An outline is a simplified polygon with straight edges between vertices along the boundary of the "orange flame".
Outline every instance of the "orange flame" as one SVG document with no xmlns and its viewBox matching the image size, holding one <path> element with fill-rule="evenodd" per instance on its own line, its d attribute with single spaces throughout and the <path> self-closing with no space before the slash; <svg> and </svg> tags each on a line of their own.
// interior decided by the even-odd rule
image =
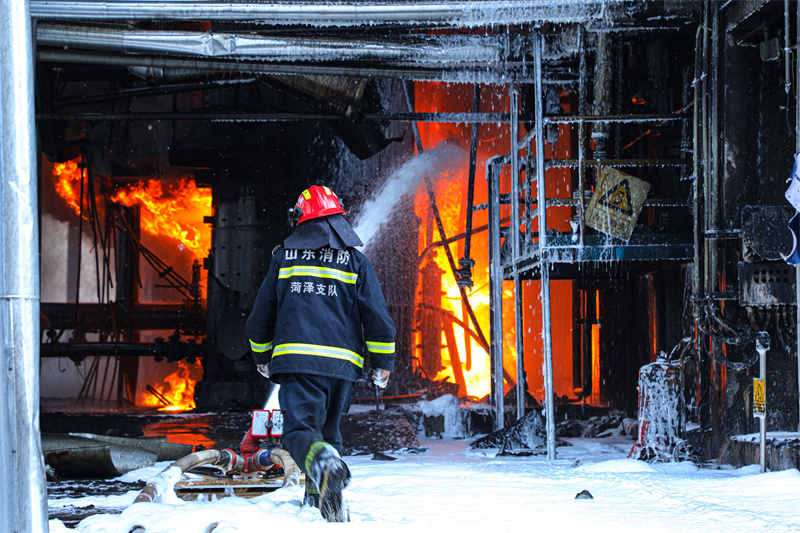
<svg viewBox="0 0 800 533">
<path fill-rule="evenodd" d="M 164 384 L 156 384 L 152 388 L 159 394 L 143 393 L 142 400 L 142 405 L 150 407 L 159 407 L 159 411 L 187 411 L 195 408 L 194 395 L 194 391 L 197 380 L 192 378 L 193 369 L 185 361 L 178 361 L 179 368 L 164 379 Z M 164 405 L 166 400 L 169 405 Z"/>
<path fill-rule="evenodd" d="M 421 321 L 434 321 L 441 326 L 441 367 L 436 375 L 428 377 L 436 381 L 446 380 L 459 386 L 458 396 L 482 398 L 491 392 L 491 370 L 489 354 L 475 337 L 465 331 L 465 324 L 472 332 L 477 331 L 465 307 L 448 258 L 443 247 L 439 247 L 433 252 L 429 252 L 422 264 L 423 268 L 429 262 L 434 262 L 441 273 L 441 287 L 423 287 L 418 294 L 418 302 L 423 300 L 422 291 L 441 291 L 441 299 L 436 297 L 433 304 L 439 306 L 443 314 L 451 316 L 456 320 L 440 320 L 431 313 L 422 314 Z M 446 235 L 450 237 L 463 231 L 462 201 L 465 176 L 460 175 L 440 176 L 434 186 L 437 205 Z M 467 298 L 479 322 L 484 335 L 488 334 L 488 320 L 489 298 L 488 287 L 482 273 L 483 260 L 478 258 L 473 274 L 474 288 L 466 290 Z M 422 220 L 429 220 L 432 216 L 427 191 L 423 185 L 417 192 L 415 206 L 416 215 Z M 440 234 L 435 230 L 432 236 L 423 226 L 420 237 L 420 253 L 433 241 L 441 241 Z M 415 362 L 418 367 L 422 366 L 423 340 L 417 343 Z M 455 262 L 460 258 L 458 246 L 450 245 L 451 253 Z M 424 298 L 430 301 L 430 294 Z M 430 336 L 425 341 L 430 342 Z"/>
<path fill-rule="evenodd" d="M 80 195 L 81 179 L 86 180 L 86 171 L 79 168 L 79 160 L 78 159 L 60 163 L 55 163 L 53 169 L 53 175 L 55 179 L 55 187 L 57 192 L 78 215 L 81 215 L 80 200 Z"/>
<path fill-rule="evenodd" d="M 211 189 L 198 189 L 193 179 L 183 178 L 176 185 L 166 184 L 156 180 L 149 180 L 144 183 L 136 183 L 118 190 L 111 200 L 126 206 L 141 205 L 141 228 L 150 235 L 170 237 L 178 241 L 180 250 L 187 249 L 200 259 L 207 256 L 210 248 L 211 236 L 210 226 L 203 222 L 203 217 L 211 214 Z"/>
<path fill-rule="evenodd" d="M 211 227 L 204 222 L 204 217 L 212 214 L 212 203 L 211 190 L 206 188 L 197 188 L 195 181 L 190 178 L 184 178 L 173 184 L 154 180 L 119 186 L 111 200 L 129 207 L 137 204 L 141 206 L 141 229 L 152 236 L 173 238 L 178 241 L 178 247 L 181 251 L 188 250 L 199 259 L 205 258 L 209 252 L 211 240 Z M 86 191 L 87 171 L 80 169 L 80 158 L 66 162 L 54 164 L 53 171 L 56 191 L 77 214 L 81 214 L 80 190 L 82 181 Z"/>
</svg>

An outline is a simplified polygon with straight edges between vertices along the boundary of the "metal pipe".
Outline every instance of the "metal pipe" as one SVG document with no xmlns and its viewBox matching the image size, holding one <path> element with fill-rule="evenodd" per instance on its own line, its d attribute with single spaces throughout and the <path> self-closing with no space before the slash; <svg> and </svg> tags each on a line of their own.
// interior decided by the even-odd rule
<svg viewBox="0 0 800 533">
<path fill-rule="evenodd" d="M 298 64 L 279 64 L 255 61 L 196 58 L 187 59 L 154 57 L 139 55 L 100 54 L 84 52 L 75 52 L 60 50 L 38 50 L 37 55 L 38 62 L 73 63 L 88 65 L 161 68 L 166 69 L 190 69 L 200 71 L 243 72 L 270 74 L 313 74 L 337 76 L 416 79 L 421 80 L 456 81 L 460 78 L 475 79 L 473 81 L 492 80 L 500 75 L 484 69 L 463 70 L 455 72 L 450 69 L 431 69 L 411 67 L 376 67 L 372 68 Z"/>
<path fill-rule="evenodd" d="M 496 156 L 487 161 L 489 239 L 489 263 L 490 323 L 490 359 L 491 381 L 491 401 L 492 409 L 495 415 L 494 430 L 498 431 L 504 428 L 504 395 L 503 372 L 503 324 L 502 299 L 503 267 L 501 263 L 501 224 L 500 201 L 500 157 Z"/>
<path fill-rule="evenodd" d="M 90 329 L 110 321 L 112 316 L 118 317 L 119 322 L 126 327 L 138 329 L 173 329 L 177 327 L 186 325 L 192 318 L 184 304 L 147 304 L 135 303 L 124 312 L 120 304 L 116 302 L 111 304 L 81 303 L 81 319 L 78 326 L 82 329 Z M 71 329 L 74 325 L 74 304 L 66 303 L 42 303 L 40 307 L 44 325 L 49 329 Z"/>
<path fill-rule="evenodd" d="M 692 201 L 693 235 L 694 244 L 693 249 L 693 284 L 692 305 L 694 322 L 698 323 L 700 319 L 700 309 L 698 301 L 703 291 L 701 284 L 701 246 L 703 242 L 701 237 L 700 188 L 701 184 L 700 175 L 700 144 L 699 129 L 701 116 L 700 112 L 704 106 L 704 97 L 700 89 L 702 68 L 700 52 L 702 48 L 700 42 L 702 30 L 698 27 L 695 43 L 695 78 L 693 82 L 694 99 L 695 105 L 693 106 L 692 163 L 693 174 L 692 179 Z M 800 328 L 797 333 L 800 335 Z"/>
<path fill-rule="evenodd" d="M 578 228 L 579 246 L 585 246 L 586 223 L 585 218 L 585 202 L 586 176 L 586 168 L 587 166 L 585 157 L 586 149 L 586 126 L 582 120 L 578 125 L 578 171 L 577 210 L 579 229 Z"/>
<path fill-rule="evenodd" d="M 594 71 L 594 106 L 593 111 L 595 115 L 600 116 L 608 115 L 610 111 L 610 88 L 611 84 L 610 73 L 610 37 L 605 33 L 599 33 L 596 37 L 596 57 Z M 593 124 L 591 136 L 595 146 L 594 155 L 596 159 L 606 159 L 607 142 L 609 133 L 607 124 L 603 121 Z"/>
<path fill-rule="evenodd" d="M 284 36 L 265 36 L 250 34 L 150 30 L 41 24 L 37 27 L 36 40 L 38 46 L 50 46 L 59 48 L 130 54 L 145 54 L 149 53 L 222 58 L 249 58 L 264 61 L 353 61 L 362 63 L 372 61 L 402 65 L 433 65 L 452 68 L 469 65 L 500 66 L 510 45 L 506 36 L 415 35 L 384 39 Z"/>
<path fill-rule="evenodd" d="M 524 340 L 522 290 L 520 277 L 516 267 L 516 264 L 520 257 L 520 236 L 519 228 L 520 224 L 519 203 L 520 191 L 519 186 L 520 166 L 519 149 L 519 90 L 511 84 L 509 98 L 512 118 L 511 125 L 511 215 L 509 230 L 512 241 L 512 253 L 511 266 L 513 271 L 515 316 L 516 358 L 517 373 L 516 396 L 517 420 L 522 419 L 525 414 L 525 403 L 526 383 L 524 368 Z"/>
<path fill-rule="evenodd" d="M 797 430 L 800 435 L 800 263 L 795 267 L 796 273 L 796 316 L 797 328 L 796 332 L 797 368 L 798 400 L 798 421 Z M 800 152 L 800 136 L 797 135 L 798 125 L 800 125 L 800 94 L 800 82 L 795 88 L 795 101 L 796 105 L 795 114 L 795 126 L 796 152 Z M 800 8 L 796 8 L 797 28 L 800 28 Z M 796 79 L 800 81 L 800 60 L 796 65 Z M 800 32 L 798 32 L 796 37 L 798 46 L 800 46 Z"/>
<path fill-rule="evenodd" d="M 539 231 L 538 238 L 540 269 L 540 295 L 542 314 L 543 364 L 544 376 L 547 450 L 548 460 L 554 460 L 556 456 L 556 446 L 553 366 L 552 355 L 549 263 L 547 258 L 546 209 L 546 196 L 544 130 L 543 118 L 544 114 L 543 104 L 542 65 L 543 35 L 537 33 L 534 43 L 535 81 L 536 147 L 536 164 L 537 186 L 538 226 Z"/>
<path fill-rule="evenodd" d="M 473 227 L 474 199 L 475 178 L 477 162 L 477 149 L 479 124 L 475 122 L 471 128 L 470 151 L 468 173 L 468 190 L 466 220 L 465 225 L 463 256 L 458 265 L 461 267 L 459 284 L 468 287 L 473 287 L 472 274 L 472 269 L 475 263 L 470 256 Z M 480 102 L 481 86 L 475 83 L 473 95 L 473 114 L 480 114 Z"/>
<path fill-rule="evenodd" d="M 31 20 L 27 2 L 16 0 L 0 0 L 0 64 L 0 239 L 0 337 L 2 344 L 0 356 L 0 466 L 4 479 L 0 486 L 0 531 L 46 532 L 48 528 L 48 515 L 45 485 L 45 472 L 40 440 L 39 405 L 39 248 L 37 164 L 34 112 L 33 50 Z"/>
<path fill-rule="evenodd" d="M 519 154 L 519 124 L 518 119 L 519 91 L 511 84 L 509 93 L 510 109 L 512 119 L 510 125 L 511 134 L 510 145 L 511 187 L 511 198 L 510 202 L 511 220 L 509 227 L 511 242 L 512 259 L 511 261 L 512 269 L 520 254 L 519 223 L 519 169 L 520 165 Z"/>
<path fill-rule="evenodd" d="M 710 56 L 711 61 L 710 82 L 710 134 L 709 141 L 711 170 L 710 174 L 711 188 L 706 191 L 710 201 L 710 215 L 712 227 L 708 229 L 719 230 L 721 222 L 720 201 L 720 172 L 722 168 L 720 163 L 719 120 L 720 54 L 720 13 L 715 12 L 712 21 L 711 45 Z M 712 279 L 711 287 L 713 291 L 721 290 L 720 284 L 724 282 L 724 275 L 719 267 L 720 260 L 719 256 L 720 252 L 719 246 L 717 242 L 711 247 L 710 268 Z"/>
<path fill-rule="evenodd" d="M 197 358 L 204 354 L 201 344 L 164 342 L 150 343 L 109 343 L 91 342 L 89 343 L 72 343 L 42 344 L 41 349 L 41 358 L 66 357 L 78 360 L 88 357 L 118 356 L 131 357 L 163 357 L 171 361 L 192 357 Z"/>
<path fill-rule="evenodd" d="M 789 11 L 789 0 L 784 0 L 784 41 L 785 91 L 787 95 L 789 94 L 791 87 L 790 61 L 791 51 L 789 44 L 790 35 L 789 34 L 790 30 Z"/>
<path fill-rule="evenodd" d="M 767 415 L 766 410 L 766 385 L 767 381 L 766 358 L 766 354 L 770 347 L 770 337 L 767 331 L 759 331 L 756 337 L 756 348 L 759 355 L 759 378 L 762 382 L 764 387 L 763 390 L 765 394 L 764 400 L 764 413 L 759 418 L 759 455 L 760 473 L 766 473 L 766 430 L 767 424 L 766 419 Z"/>
<path fill-rule="evenodd" d="M 469 27 L 528 24 L 538 20 L 553 23 L 583 22 L 634 15 L 629 2 L 610 2 L 606 0 L 562 0 L 556 3 L 538 0 L 449 2 L 386 1 L 382 2 L 226 2 L 222 1 L 188 2 L 178 0 L 150 1 L 120 0 L 116 1 L 30 0 L 31 17 L 38 19 L 110 21 L 145 20 L 199 20 L 259 22 L 277 25 L 327 27 L 357 27 L 381 25 L 429 25 L 459 27 Z M 640 2 L 633 7 L 641 9 L 645 6 Z"/>
<path fill-rule="evenodd" d="M 68 112 L 41 112 L 36 114 L 36 119 L 53 121 L 68 120 L 98 121 L 143 120 L 228 121 L 260 122 L 277 121 L 341 121 L 346 119 L 338 115 L 302 113 L 132 113 Z M 511 115 L 507 113 L 461 113 L 417 112 L 415 113 L 365 113 L 362 118 L 371 121 L 403 121 L 454 123 L 511 123 Z M 585 117 L 575 120 L 571 117 L 545 117 L 545 124 L 567 124 L 575 122 L 579 123 L 597 121 L 634 123 L 662 120 L 662 117 L 639 116 L 626 119 L 619 117 Z M 637 160 L 612 160 L 615 165 L 620 161 L 626 165 L 630 165 L 630 161 L 637 161 L 644 166 L 669 164 L 683 165 L 687 162 L 679 159 L 635 159 Z M 520 113 L 518 120 L 522 122 L 532 122 L 535 117 Z M 608 165 L 612 162 L 587 160 L 590 165 Z M 520 145 L 533 138 L 533 134 L 520 140 Z M 73 101 L 68 105 L 83 105 L 83 102 Z M 554 160 L 548 161 L 574 161 L 573 160 Z M 577 162 L 571 164 L 577 167 Z"/>
</svg>

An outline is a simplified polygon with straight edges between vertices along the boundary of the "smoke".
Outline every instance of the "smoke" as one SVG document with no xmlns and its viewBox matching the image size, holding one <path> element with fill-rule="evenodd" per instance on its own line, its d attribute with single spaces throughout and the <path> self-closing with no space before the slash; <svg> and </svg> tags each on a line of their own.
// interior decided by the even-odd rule
<svg viewBox="0 0 800 533">
<path fill-rule="evenodd" d="M 396 207 L 405 196 L 415 190 L 426 176 L 434 180 L 456 169 L 466 161 L 466 151 L 455 143 L 445 142 L 430 150 L 408 160 L 396 170 L 392 172 L 380 189 L 369 199 L 364 203 L 355 220 L 354 228 L 364 244 L 366 250 L 390 217 Z"/>
</svg>

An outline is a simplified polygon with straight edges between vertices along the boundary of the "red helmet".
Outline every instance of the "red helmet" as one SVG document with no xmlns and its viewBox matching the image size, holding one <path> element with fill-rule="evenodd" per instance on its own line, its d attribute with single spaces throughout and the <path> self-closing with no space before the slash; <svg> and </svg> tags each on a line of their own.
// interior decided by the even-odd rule
<svg viewBox="0 0 800 533">
<path fill-rule="evenodd" d="M 344 214 L 348 213 L 343 208 L 340 200 L 337 196 L 329 187 L 314 185 L 301 193 L 294 209 L 301 213 L 297 223 L 301 223 L 306 220 L 336 214 Z"/>
</svg>

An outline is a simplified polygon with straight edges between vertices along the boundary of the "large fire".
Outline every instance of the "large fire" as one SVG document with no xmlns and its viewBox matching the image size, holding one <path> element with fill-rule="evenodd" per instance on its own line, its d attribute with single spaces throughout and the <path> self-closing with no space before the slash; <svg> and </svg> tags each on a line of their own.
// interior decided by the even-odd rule
<svg viewBox="0 0 800 533">
<path fill-rule="evenodd" d="M 486 235 L 476 234 L 471 242 L 474 252 L 473 287 L 465 290 L 466 302 L 462 296 L 444 246 L 435 247 L 421 257 L 420 270 L 422 280 L 418 294 L 418 306 L 423 307 L 418 320 L 418 339 L 414 364 L 428 377 L 436 381 L 446 380 L 459 386 L 458 395 L 480 398 L 491 392 L 491 371 L 489 354 L 476 332 L 480 328 L 487 342 L 489 337 L 489 314 L 488 263 L 485 251 Z M 421 185 L 415 196 L 415 212 L 422 222 L 419 239 L 420 254 L 432 244 L 463 233 L 465 226 L 468 170 L 465 164 L 459 173 L 435 177 L 429 182 L 445 236 L 440 234 L 426 182 Z M 472 104 L 471 87 L 436 83 L 418 83 L 415 93 L 415 107 L 417 112 L 449 111 L 470 112 Z M 430 149 L 444 141 L 455 140 L 468 148 L 471 125 L 467 124 L 419 123 L 419 130 L 424 151 Z M 499 134 L 498 126 L 482 126 L 476 183 L 484 182 L 482 164 L 489 157 L 497 153 L 492 142 L 484 142 Z M 456 262 L 463 256 L 463 245 L 449 244 L 451 257 Z M 474 225 L 485 223 L 486 215 L 476 211 Z M 467 301 L 479 322 L 478 329 L 471 320 L 467 307 Z M 428 353 L 432 348 L 442 352 L 434 358 Z M 441 310 L 439 314 L 425 311 L 437 307 Z M 513 349 L 513 343 L 506 347 L 506 353 Z"/>
<path fill-rule="evenodd" d="M 128 207 L 139 206 L 140 230 L 158 240 L 165 239 L 177 244 L 178 251 L 192 254 L 192 259 L 202 259 L 208 255 L 211 241 L 211 228 L 203 219 L 212 214 L 212 203 L 211 190 L 197 187 L 192 178 L 183 178 L 173 182 L 163 182 L 156 180 L 141 181 L 116 186 L 110 198 L 114 202 Z M 142 405 L 158 407 L 162 410 L 177 411 L 191 410 L 195 407 L 193 395 L 197 380 L 188 364 L 181 362 L 175 372 L 165 378 L 164 383 L 153 386 L 151 391 L 142 394 Z M 53 171 L 56 191 L 78 215 L 88 219 L 89 195 L 97 192 L 90 189 L 86 171 L 82 166 L 80 159 L 54 164 Z M 192 263 L 186 260 L 187 267 Z"/>
<path fill-rule="evenodd" d="M 438 246 L 421 257 L 420 270 L 421 283 L 417 298 L 418 328 L 414 358 L 415 366 L 428 377 L 437 381 L 445 379 L 459 386 L 459 396 L 482 398 L 492 390 L 489 354 L 468 314 L 444 247 Z M 524 328 L 525 367 L 528 390 L 540 401 L 544 399 L 542 370 L 541 317 L 538 307 L 540 286 L 538 281 L 525 281 L 521 287 L 525 304 Z M 468 171 L 465 164 L 461 175 L 441 176 L 433 180 L 434 196 L 446 237 L 451 238 L 464 233 L 468 187 Z M 484 338 L 488 341 L 490 331 L 489 308 L 488 239 L 487 231 L 476 231 L 472 236 L 472 258 L 476 263 L 472 271 L 473 287 L 466 289 L 466 299 L 473 310 Z M 473 85 L 418 82 L 415 87 L 415 111 L 420 112 L 443 112 L 468 113 L 472 111 Z M 509 124 L 486 123 L 479 126 L 474 204 L 488 202 L 484 164 L 489 158 L 509 151 L 511 129 Z M 517 381 L 514 283 L 505 282 L 503 300 L 503 339 L 505 392 L 509 391 Z M 428 150 L 445 141 L 456 141 L 468 150 L 471 140 L 471 124 L 425 122 L 418 124 L 423 150 Z M 568 281 L 551 281 L 552 330 L 571 331 L 573 322 L 572 283 Z M 572 356 L 572 338 L 554 338 L 555 393 L 561 396 L 573 396 Z M 428 193 L 424 182 L 416 193 L 415 211 L 421 222 L 419 253 L 443 238 L 434 222 Z M 509 113 L 508 88 L 488 86 L 482 89 L 480 110 L 486 113 Z M 565 169 L 550 169 L 548 173 L 548 196 L 571 197 L 570 173 Z M 569 126 L 560 126 L 558 143 L 546 146 L 546 157 L 569 158 L 571 141 Z M 569 231 L 570 208 L 548 208 L 548 227 L 561 231 Z M 430 321 L 433 315 L 423 311 L 437 306 L 451 318 L 435 322 L 441 331 L 426 334 L 425 320 Z M 488 222 L 487 211 L 474 212 L 473 228 L 484 227 Z M 463 254 L 463 240 L 448 245 L 456 264 Z M 507 167 L 501 177 L 501 191 L 510 191 L 511 177 Z M 425 346 L 436 345 L 441 355 L 432 363 Z M 509 206 L 503 206 L 502 217 L 510 216 Z M 598 379 L 599 373 L 596 367 L 593 378 Z M 526 133 L 521 127 L 520 136 Z"/>
<path fill-rule="evenodd" d="M 177 240 L 179 250 L 189 250 L 198 260 L 208 256 L 211 239 L 211 227 L 204 222 L 204 217 L 212 214 L 212 198 L 210 189 L 197 187 L 194 180 L 190 178 L 183 178 L 173 183 L 166 183 L 156 180 L 139 181 L 117 186 L 110 200 L 129 207 L 139 205 L 141 209 L 140 216 L 141 228 L 144 232 L 155 237 Z M 86 216 L 87 194 L 95 191 L 88 191 L 86 170 L 81 168 L 80 158 L 62 163 L 56 163 L 53 168 L 56 191 L 77 214 Z M 83 190 L 84 199 L 80 198 Z"/>
</svg>

